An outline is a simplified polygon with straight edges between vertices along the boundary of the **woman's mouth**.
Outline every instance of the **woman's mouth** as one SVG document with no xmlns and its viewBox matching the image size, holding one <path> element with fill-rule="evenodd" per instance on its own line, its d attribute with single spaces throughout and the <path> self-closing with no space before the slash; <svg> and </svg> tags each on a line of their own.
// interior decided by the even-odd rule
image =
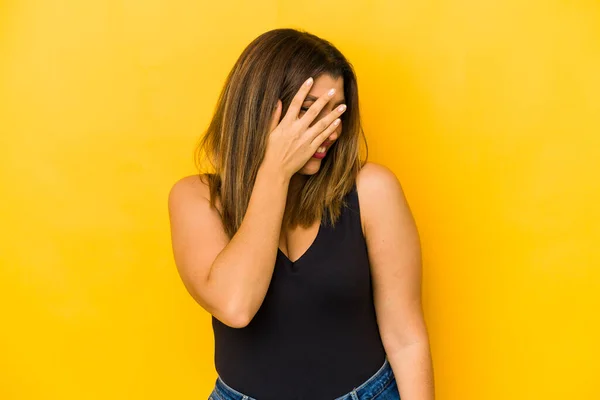
<svg viewBox="0 0 600 400">
<path fill-rule="evenodd" d="M 331 145 L 334 143 L 331 141 L 327 142 L 324 142 L 322 146 L 318 148 L 316 153 L 314 155 L 313 153 L 313 158 L 323 159 L 327 153 L 327 151 Z"/>
<path fill-rule="evenodd" d="M 325 145 L 322 145 L 322 146 L 318 148 L 316 153 L 312 156 L 313 158 L 322 159 L 324 158 L 327 152 L 329 146 Z"/>
</svg>

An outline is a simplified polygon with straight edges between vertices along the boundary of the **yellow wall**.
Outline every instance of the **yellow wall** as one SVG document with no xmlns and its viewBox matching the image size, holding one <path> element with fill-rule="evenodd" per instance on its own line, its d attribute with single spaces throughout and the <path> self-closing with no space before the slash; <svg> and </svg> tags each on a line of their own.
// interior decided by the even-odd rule
<svg viewBox="0 0 600 400">
<path fill-rule="evenodd" d="M 24 0 L 4 3 L 0 11 L 0 180 L 2 184 L 0 266 L 0 399 L 127 399 L 206 398 L 215 379 L 210 318 L 186 293 L 172 264 L 165 196 L 174 179 L 194 172 L 192 150 L 211 113 L 225 76 L 244 46 L 262 31 L 281 26 L 302 27 L 334 41 L 357 68 L 371 160 L 390 166 L 402 180 L 422 233 L 425 263 L 424 299 L 435 364 L 438 400 L 597 399 L 599 345 L 600 235 L 600 4 L 592 1 L 481 1 L 473 0 L 337 2 L 234 1 L 230 2 L 137 1 L 69 2 Z"/>
</svg>

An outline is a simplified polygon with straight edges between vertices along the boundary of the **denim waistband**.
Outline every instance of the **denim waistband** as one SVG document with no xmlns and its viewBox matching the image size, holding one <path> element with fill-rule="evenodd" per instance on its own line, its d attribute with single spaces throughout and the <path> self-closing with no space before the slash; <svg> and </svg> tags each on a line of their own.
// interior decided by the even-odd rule
<svg viewBox="0 0 600 400">
<path fill-rule="evenodd" d="M 373 398 L 383 391 L 389 384 L 395 378 L 390 364 L 386 356 L 383 364 L 377 372 L 366 381 L 346 395 L 337 398 L 334 400 L 369 400 Z"/>
<path fill-rule="evenodd" d="M 373 398 L 383 391 L 389 384 L 395 378 L 390 364 L 386 356 L 383 364 L 375 374 L 359 386 L 355 388 L 350 392 L 333 400 L 368 400 Z M 239 392 L 229 386 L 218 376 L 216 383 L 214 392 L 218 397 L 212 400 L 258 400 L 249 396 Z"/>
<path fill-rule="evenodd" d="M 230 387 L 222 380 L 220 376 L 217 379 L 214 391 L 213 393 L 218 397 L 213 399 L 211 396 L 208 400 L 257 400 L 249 396 L 241 393 Z"/>
</svg>

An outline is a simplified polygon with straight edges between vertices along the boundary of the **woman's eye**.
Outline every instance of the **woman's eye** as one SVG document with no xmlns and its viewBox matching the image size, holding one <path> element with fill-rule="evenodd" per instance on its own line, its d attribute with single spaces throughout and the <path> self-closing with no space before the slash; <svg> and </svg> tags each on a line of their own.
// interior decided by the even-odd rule
<svg viewBox="0 0 600 400">
<path fill-rule="evenodd" d="M 308 111 L 309 108 L 307 107 L 301 107 L 300 110 L 304 112 Z"/>
</svg>

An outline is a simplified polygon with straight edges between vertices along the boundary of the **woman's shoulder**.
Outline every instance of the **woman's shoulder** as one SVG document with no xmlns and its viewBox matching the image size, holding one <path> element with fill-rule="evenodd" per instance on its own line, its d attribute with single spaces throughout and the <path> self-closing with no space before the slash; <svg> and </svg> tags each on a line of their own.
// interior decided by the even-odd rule
<svg viewBox="0 0 600 400">
<path fill-rule="evenodd" d="M 363 227 L 363 231 L 365 231 L 365 227 L 369 225 L 369 221 L 377 221 L 385 217 L 386 214 L 394 212 L 397 207 L 405 208 L 405 201 L 402 187 L 394 172 L 389 168 L 381 164 L 369 162 L 362 167 L 357 176 L 356 181 L 356 189 L 361 211 L 361 220 Z"/>
<path fill-rule="evenodd" d="M 197 175 L 193 175 L 185 176 L 179 179 L 173 184 L 171 188 L 170 193 L 182 194 L 183 195 L 198 197 L 202 197 L 208 199 L 210 198 L 210 191 L 207 178 L 205 175 L 195 174 Z"/>
<path fill-rule="evenodd" d="M 376 195 L 381 195 L 385 190 L 390 188 L 390 185 L 398 185 L 399 183 L 398 179 L 391 169 L 381 164 L 373 162 L 368 162 L 359 170 L 356 180 L 356 188 L 359 193 L 376 193 Z"/>
<path fill-rule="evenodd" d="M 205 204 L 210 203 L 210 187 L 208 181 L 208 177 L 204 174 L 197 174 L 193 175 L 185 176 L 176 181 L 172 186 L 169 192 L 169 204 L 196 204 L 200 203 Z M 220 208 L 220 203 L 217 197 L 217 208 Z"/>
</svg>

